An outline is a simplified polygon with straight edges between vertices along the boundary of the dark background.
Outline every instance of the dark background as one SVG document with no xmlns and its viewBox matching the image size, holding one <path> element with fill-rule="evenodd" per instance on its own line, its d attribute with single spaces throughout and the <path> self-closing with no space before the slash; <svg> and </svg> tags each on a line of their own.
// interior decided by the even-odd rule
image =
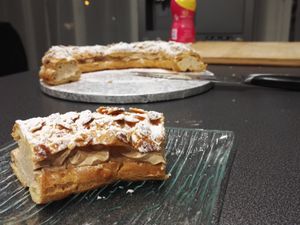
<svg viewBox="0 0 300 225">
<path fill-rule="evenodd" d="M 35 70 L 39 68 L 42 55 L 53 45 L 84 45 L 105 44 L 122 41 L 135 41 L 153 39 L 169 40 L 172 19 L 169 6 L 170 0 L 63 0 L 0 0 L 0 41 L 1 59 L 0 75 L 13 73 L 17 71 Z M 252 41 L 300 41 L 300 0 L 228 0 L 224 1 L 216 0 L 198 0 L 195 21 L 197 40 Z M 86 1 L 90 4 L 85 5 Z"/>
</svg>

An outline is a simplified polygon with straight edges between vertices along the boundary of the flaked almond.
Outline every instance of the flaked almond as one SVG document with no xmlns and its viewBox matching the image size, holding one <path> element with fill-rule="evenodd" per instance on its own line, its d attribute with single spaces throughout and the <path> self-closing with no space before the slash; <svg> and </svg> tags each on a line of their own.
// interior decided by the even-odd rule
<svg viewBox="0 0 300 225">
<path fill-rule="evenodd" d="M 44 122 L 42 118 L 34 118 L 27 120 L 26 123 L 27 126 L 29 131 L 32 132 L 34 132 L 40 129 L 41 129 L 42 125 L 43 127 L 43 122 Z"/>
<path fill-rule="evenodd" d="M 126 116 L 125 119 L 126 126 L 127 125 L 131 127 L 133 127 L 139 122 L 141 121 L 131 116 Z"/>
<path fill-rule="evenodd" d="M 134 115 L 134 117 L 141 121 L 143 121 L 145 118 L 145 116 L 141 114 L 138 114 Z"/>
<path fill-rule="evenodd" d="M 148 114 L 150 120 L 153 121 L 158 120 L 162 118 L 163 114 L 158 112 L 153 111 L 149 111 Z"/>
<path fill-rule="evenodd" d="M 63 116 L 63 117 L 65 120 L 66 121 L 70 122 L 68 123 L 75 122 L 79 117 L 79 113 L 75 112 L 71 111 L 73 112 L 68 112 L 64 115 Z"/>
<path fill-rule="evenodd" d="M 76 122 L 77 119 L 79 119 L 79 114 L 75 115 L 74 114 L 71 118 L 73 122 Z"/>
<path fill-rule="evenodd" d="M 122 113 L 126 111 L 125 110 L 124 108 L 116 107 L 99 107 L 96 111 L 102 114 L 113 115 L 117 115 Z"/>
<path fill-rule="evenodd" d="M 94 120 L 92 117 L 91 120 L 84 124 L 84 127 L 88 129 L 90 129 L 90 126 L 91 124 Z"/>
<path fill-rule="evenodd" d="M 80 124 L 84 125 L 91 122 L 92 119 L 93 121 L 93 116 L 91 112 L 92 111 L 87 110 L 85 111 L 84 111 L 81 113 L 79 118 L 76 122 Z"/>
<path fill-rule="evenodd" d="M 137 113 L 139 114 L 143 114 L 146 112 L 142 109 L 138 108 L 129 108 L 129 112 Z"/>
<path fill-rule="evenodd" d="M 141 152 L 148 152 L 159 151 L 159 148 L 155 145 L 146 141 L 141 141 L 139 144 L 138 150 Z"/>
<path fill-rule="evenodd" d="M 56 124 L 56 128 L 60 130 L 62 130 L 71 131 L 72 129 L 71 125 L 67 123 L 60 122 Z"/>
<path fill-rule="evenodd" d="M 125 118 L 124 114 L 120 114 L 114 117 L 113 118 L 114 121 L 118 121 L 126 119 Z"/>
<path fill-rule="evenodd" d="M 82 134 L 81 134 L 75 138 L 75 142 L 80 142 L 84 141 L 87 136 L 88 135 Z"/>
<path fill-rule="evenodd" d="M 126 132 L 119 131 L 116 135 L 117 139 L 123 142 L 124 143 L 128 144 L 129 142 L 129 138 L 127 136 Z"/>
<path fill-rule="evenodd" d="M 41 123 L 36 124 L 36 126 L 34 126 L 29 130 L 33 133 L 42 129 L 43 127 L 44 125 L 45 127 L 45 122 L 41 122 Z"/>
<path fill-rule="evenodd" d="M 126 122 L 134 123 L 138 123 L 140 120 L 132 116 L 125 116 L 125 118 L 124 118 Z"/>
<path fill-rule="evenodd" d="M 83 133 L 84 134 L 82 134 L 77 137 L 76 137 L 75 141 L 77 146 L 81 147 L 82 146 L 89 145 L 87 144 L 91 143 L 93 138 L 92 137 L 88 135 Z"/>
<path fill-rule="evenodd" d="M 146 137 L 151 135 L 151 131 L 150 127 L 144 124 L 140 123 L 141 124 L 137 124 L 136 134 L 139 136 L 142 136 Z"/>
<path fill-rule="evenodd" d="M 36 146 L 35 145 L 34 150 L 35 152 L 38 157 L 43 160 L 46 159 L 47 159 L 48 155 L 52 153 L 51 152 L 50 147 L 49 149 L 46 145 L 42 144 L 40 144 Z"/>
</svg>

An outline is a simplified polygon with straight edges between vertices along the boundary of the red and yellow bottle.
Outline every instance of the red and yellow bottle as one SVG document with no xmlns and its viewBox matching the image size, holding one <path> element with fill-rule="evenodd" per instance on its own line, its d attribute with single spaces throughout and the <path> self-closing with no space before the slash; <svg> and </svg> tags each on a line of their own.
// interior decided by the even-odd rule
<svg viewBox="0 0 300 225">
<path fill-rule="evenodd" d="M 187 43 L 196 41 L 195 40 L 195 30 L 194 19 L 196 7 L 196 0 L 172 0 L 171 3 L 171 9 L 173 20 L 171 32 L 171 36 L 170 40 L 173 41 Z"/>
</svg>

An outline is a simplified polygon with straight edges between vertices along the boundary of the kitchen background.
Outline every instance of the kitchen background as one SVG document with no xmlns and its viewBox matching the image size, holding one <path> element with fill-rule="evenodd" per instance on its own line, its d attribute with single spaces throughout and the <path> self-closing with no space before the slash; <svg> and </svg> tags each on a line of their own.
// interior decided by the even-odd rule
<svg viewBox="0 0 300 225">
<path fill-rule="evenodd" d="M 170 0 L 48 0 L 0 0 L 0 48 L 2 52 L 1 57 L 11 55 L 12 64 L 18 58 L 23 66 L 32 70 L 39 68 L 41 59 L 44 53 L 50 46 L 59 44 L 72 45 L 80 45 L 105 44 L 122 41 L 134 41 L 152 39 L 159 39 L 168 40 L 171 24 L 171 16 L 169 4 Z M 300 0 L 197 0 L 196 22 L 196 40 L 281 41 L 300 41 Z M 14 56 L 11 52 L 18 52 L 18 57 Z M 2 67 L 2 75 L 8 72 Z M 24 54 L 20 54 L 23 44 Z"/>
</svg>

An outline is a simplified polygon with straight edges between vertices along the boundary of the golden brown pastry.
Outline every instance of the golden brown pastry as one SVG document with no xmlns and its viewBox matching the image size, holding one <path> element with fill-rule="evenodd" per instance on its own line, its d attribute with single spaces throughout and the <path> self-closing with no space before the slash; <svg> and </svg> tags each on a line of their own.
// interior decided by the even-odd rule
<svg viewBox="0 0 300 225">
<path fill-rule="evenodd" d="M 11 165 L 15 174 L 23 185 L 28 187 L 33 201 L 39 204 L 61 199 L 71 194 L 86 191 L 119 180 L 133 181 L 144 180 L 163 180 L 167 178 L 166 171 L 166 163 L 164 153 L 165 138 L 164 117 L 162 113 L 133 108 L 126 112 L 123 108 L 113 107 L 99 107 L 95 113 L 88 110 L 80 112 L 70 112 L 63 114 L 56 113 L 46 117 L 39 117 L 26 120 L 17 120 L 13 128 L 12 136 L 18 143 L 19 147 L 11 152 L 12 161 Z"/>
<path fill-rule="evenodd" d="M 155 41 L 143 41 L 145 42 L 125 43 L 119 43 L 106 46 L 97 45 L 93 46 L 54 46 L 48 50 L 42 60 L 42 64 L 39 75 L 44 82 L 51 85 L 56 85 L 73 81 L 79 80 L 81 73 L 101 70 L 135 68 L 160 68 L 183 72 L 188 71 L 194 72 L 199 71 L 204 71 L 206 68 L 199 53 L 194 50 L 185 44 L 173 42 Z"/>
</svg>

